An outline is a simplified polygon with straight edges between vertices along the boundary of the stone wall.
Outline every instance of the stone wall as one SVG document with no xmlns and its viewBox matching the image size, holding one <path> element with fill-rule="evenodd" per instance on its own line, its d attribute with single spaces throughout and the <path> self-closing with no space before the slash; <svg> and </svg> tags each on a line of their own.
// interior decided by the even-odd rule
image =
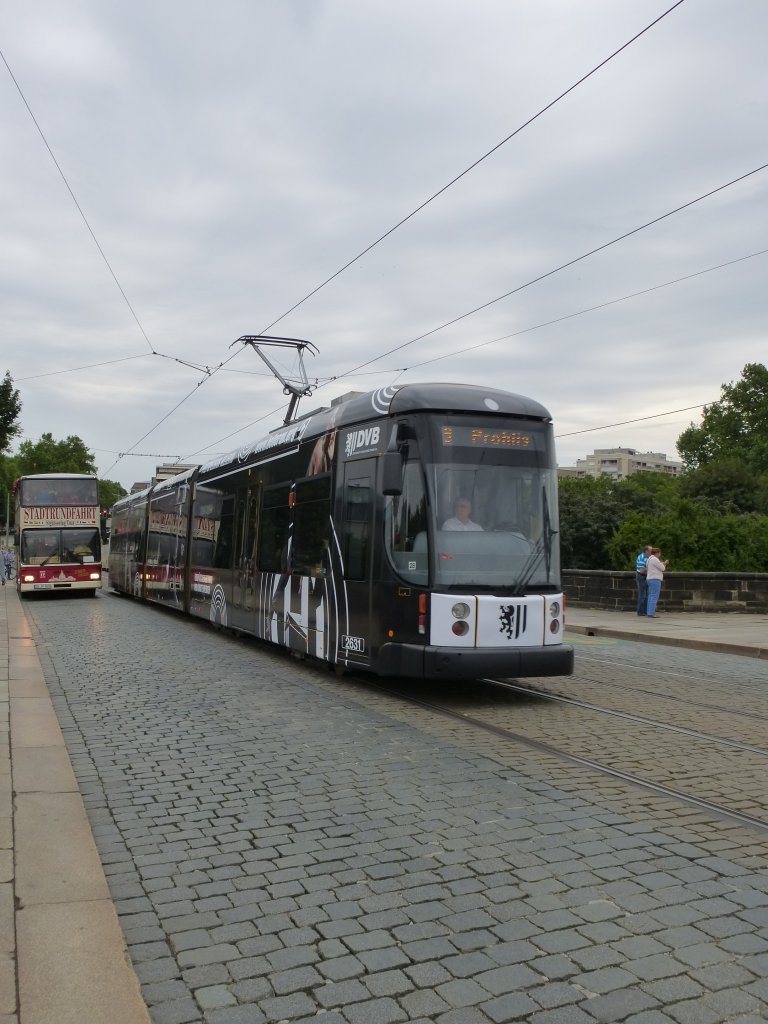
<svg viewBox="0 0 768 1024">
<path fill-rule="evenodd" d="M 658 607 L 660 611 L 698 611 L 768 613 L 768 574 L 730 573 L 683 573 L 667 572 L 664 578 Z M 588 570 L 562 570 L 563 584 L 568 603 L 576 606 L 630 611 L 636 609 L 635 573 L 631 572 Z"/>
</svg>

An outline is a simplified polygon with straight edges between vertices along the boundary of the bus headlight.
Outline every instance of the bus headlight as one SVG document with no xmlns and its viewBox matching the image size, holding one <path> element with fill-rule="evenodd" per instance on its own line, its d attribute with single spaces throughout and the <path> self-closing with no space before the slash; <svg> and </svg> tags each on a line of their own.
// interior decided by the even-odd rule
<svg viewBox="0 0 768 1024">
<path fill-rule="evenodd" d="M 451 610 L 454 617 L 460 621 L 469 617 L 471 610 L 469 605 L 464 602 L 459 602 L 454 604 Z M 456 630 L 454 626 L 454 633 Z M 462 633 L 457 635 L 464 635 Z"/>
<path fill-rule="evenodd" d="M 101 577 L 100 573 L 90 573 L 90 577 L 89 575 L 90 580 L 99 580 Z"/>
<path fill-rule="evenodd" d="M 23 582 L 28 583 L 32 583 L 35 581 L 35 577 L 32 575 L 25 575 L 23 578 Z"/>
</svg>

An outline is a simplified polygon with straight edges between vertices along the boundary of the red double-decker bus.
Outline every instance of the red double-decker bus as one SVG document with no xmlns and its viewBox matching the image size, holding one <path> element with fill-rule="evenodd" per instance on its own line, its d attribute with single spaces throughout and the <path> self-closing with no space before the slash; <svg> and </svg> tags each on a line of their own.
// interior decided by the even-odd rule
<svg viewBox="0 0 768 1024">
<path fill-rule="evenodd" d="M 15 483 L 15 530 L 18 553 L 17 589 L 23 596 L 30 593 L 61 590 L 82 591 L 93 596 L 102 585 L 101 544 L 99 525 L 98 481 L 94 475 L 50 473 L 24 476 Z"/>
</svg>

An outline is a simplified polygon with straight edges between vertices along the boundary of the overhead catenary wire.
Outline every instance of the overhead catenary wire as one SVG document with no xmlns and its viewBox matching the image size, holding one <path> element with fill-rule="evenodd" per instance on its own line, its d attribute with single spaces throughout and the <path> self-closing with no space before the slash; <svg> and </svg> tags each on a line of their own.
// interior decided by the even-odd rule
<svg viewBox="0 0 768 1024">
<path fill-rule="evenodd" d="M 456 176 L 449 182 L 371 244 L 365 249 L 310 292 L 279 317 L 263 328 L 259 333 L 264 334 L 287 316 L 365 255 L 403 224 L 411 219 L 440 195 L 447 191 L 451 186 L 464 177 L 504 145 L 595 74 L 678 7 L 682 5 L 685 0 L 677 0 L 671 6 L 607 57 L 556 97 L 540 110 Z M 128 449 L 129 451 L 143 440 L 166 420 L 218 371 L 225 368 L 236 356 L 237 352 L 212 369 L 207 367 L 204 376 L 192 390 L 186 395 L 138 441 Z M 143 329 L 134 312 L 134 316 L 143 334 Z M 115 467 L 110 465 L 108 472 Z M 19 88 L 20 94 L 24 100 L 23 94 Z M 147 337 L 147 342 L 154 351 Z M 34 117 L 30 109 L 30 115 Z M 13 74 L 8 67 L 9 73 Z M 45 139 L 41 131 L 41 136 Z"/>
<path fill-rule="evenodd" d="M 645 230 L 761 172 L 768 168 L 767 162 L 738 177 L 674 208 L 574 258 L 511 289 L 436 327 L 357 365 L 332 379 L 337 380 L 356 373 L 381 359 L 400 351 L 457 323 L 477 313 L 601 252 L 616 244 Z"/>
<path fill-rule="evenodd" d="M 764 249 L 664 282 L 568 314 L 474 345 L 466 347 L 406 366 L 376 370 L 368 370 L 360 376 L 401 374 L 425 365 L 428 365 L 513 338 L 596 311 L 720 270 L 727 268 L 768 253 L 768 249 Z M 274 415 L 284 412 L 286 405 L 284 404 L 184 457 L 185 459 L 209 450 L 214 447 Z M 322 378 L 319 387 L 339 379 L 339 377 Z M 587 428 L 584 432 L 593 430 L 608 429 L 612 424 L 605 427 Z M 657 416 L 663 416 L 686 410 L 674 410 L 668 413 L 662 413 Z M 689 408 L 693 409 L 703 407 L 698 405 Z M 345 373 L 346 378 L 354 375 Z M 626 422 L 639 422 L 639 419 Z"/>
<path fill-rule="evenodd" d="M 566 268 L 584 260 L 595 254 L 664 220 L 766 169 L 768 164 L 764 164 L 679 206 L 557 267 L 438 327 L 387 351 L 343 373 L 329 378 L 318 386 L 318 390 L 333 382 L 358 373 L 362 369 L 394 352 L 400 351 L 426 337 L 436 334 L 441 330 L 539 282 Z M 110 472 L 121 458 L 144 440 L 192 396 L 201 385 L 215 373 L 223 368 L 243 349 L 239 349 L 231 356 L 212 370 L 208 370 L 205 377 L 148 431 L 112 464 L 106 472 Z M 242 431 L 245 427 L 235 431 L 213 444 L 217 444 Z M 267 418 L 275 412 L 270 412 L 248 426 Z M 748 256 L 740 259 L 752 258 Z"/>
<path fill-rule="evenodd" d="M 685 0 L 678 0 L 674 4 L 562 92 L 433 194 L 425 200 L 365 248 L 259 332 L 264 334 L 293 312 L 396 231 L 502 147 L 604 67 L 682 4 Z"/>
<path fill-rule="evenodd" d="M 56 168 L 100 255 L 150 350 L 155 355 L 155 350 L 135 310 L 121 284 L 112 266 L 96 236 L 74 192 L 26 98 L 1 48 L 0 57 L 5 65 L 10 76 Z"/>
<path fill-rule="evenodd" d="M 395 373 L 399 375 L 412 370 L 486 347 L 582 316 L 686 281 L 723 269 L 768 253 L 768 249 L 763 249 L 753 253 L 686 275 L 639 290 L 620 297 L 602 302 L 501 336 L 493 339 L 465 347 L 405 366 L 375 371 L 368 370 L 365 375 L 372 374 L 386 374 Z M 344 374 L 345 378 L 355 374 Z M 330 381 L 338 378 L 326 378 Z"/>
<path fill-rule="evenodd" d="M 586 428 L 555 435 L 556 439 L 573 436 L 590 432 L 594 432 L 637 423 L 648 420 L 655 419 L 703 408 L 714 403 L 708 402 L 654 414 L 638 417 L 623 421 L 599 426 Z"/>
</svg>

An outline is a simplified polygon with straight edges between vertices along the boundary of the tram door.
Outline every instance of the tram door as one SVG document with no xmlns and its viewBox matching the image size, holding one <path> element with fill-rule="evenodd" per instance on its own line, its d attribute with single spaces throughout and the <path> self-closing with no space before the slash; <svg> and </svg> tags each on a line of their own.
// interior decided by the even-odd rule
<svg viewBox="0 0 768 1024">
<path fill-rule="evenodd" d="M 344 471 L 341 545 L 344 569 L 344 596 L 339 595 L 339 636 L 338 661 L 351 665 L 367 665 L 370 659 L 372 636 L 371 599 L 375 500 L 376 458 L 365 458 L 345 463 Z"/>
<path fill-rule="evenodd" d="M 258 485 L 241 489 L 237 495 L 236 539 L 235 543 L 233 585 L 232 590 L 233 624 L 255 633 L 255 615 L 257 607 L 257 596 L 255 584 L 256 549 L 260 503 L 260 489 Z"/>
</svg>

